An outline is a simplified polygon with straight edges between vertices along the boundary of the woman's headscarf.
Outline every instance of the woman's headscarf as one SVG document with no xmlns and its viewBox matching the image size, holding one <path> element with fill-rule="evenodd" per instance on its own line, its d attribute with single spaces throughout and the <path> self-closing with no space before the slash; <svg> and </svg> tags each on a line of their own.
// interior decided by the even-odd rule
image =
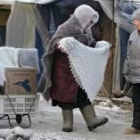
<svg viewBox="0 0 140 140">
<path fill-rule="evenodd" d="M 84 4 L 79 6 L 75 9 L 74 14 L 75 18 L 76 17 L 80 24 L 83 29 L 85 29 L 88 25 L 88 24 L 92 22 L 94 24 L 98 22 L 99 18 L 98 11 L 97 13 L 94 9 L 87 5 Z"/>
</svg>

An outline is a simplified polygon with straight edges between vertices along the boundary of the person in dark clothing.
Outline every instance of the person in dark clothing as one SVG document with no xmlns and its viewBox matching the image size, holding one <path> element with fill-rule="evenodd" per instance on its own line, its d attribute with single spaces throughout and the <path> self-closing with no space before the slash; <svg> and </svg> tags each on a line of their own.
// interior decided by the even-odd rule
<svg viewBox="0 0 140 140">
<path fill-rule="evenodd" d="M 123 72 L 125 75 L 126 81 L 130 82 L 132 85 L 133 86 L 132 91 L 132 101 L 134 106 L 133 107 L 133 118 L 132 127 L 125 130 L 125 133 L 128 134 L 135 134 L 140 133 L 140 8 L 133 13 L 133 21 L 134 25 L 136 28 L 137 29 L 133 32 L 131 34 L 128 41 L 127 54 L 126 60 L 125 60 Z"/>
<path fill-rule="evenodd" d="M 43 92 L 44 96 L 44 97 L 47 101 L 50 96 L 52 100 L 52 104 L 55 106 L 57 105 L 62 108 L 63 123 L 63 127 L 62 130 L 66 132 L 71 132 L 73 129 L 73 109 L 77 107 L 79 108 L 86 122 L 88 129 L 91 131 L 99 126 L 100 126 L 104 124 L 109 120 L 105 117 L 100 118 L 96 116 L 94 109 L 91 104 L 91 103 L 88 98 L 86 92 L 79 87 L 74 78 L 70 69 L 67 54 L 66 54 L 60 49 L 58 47 L 59 42 L 62 38 L 67 37 L 73 37 L 80 42 L 88 46 L 94 47 L 95 43 L 95 41 L 92 37 L 91 28 L 94 24 L 98 22 L 99 16 L 97 12 L 89 6 L 87 5 L 81 5 L 75 9 L 74 14 L 65 22 L 59 26 L 53 37 L 51 41 L 48 49 L 46 53 L 43 58 L 44 66 L 45 70 L 40 83 L 39 90 L 39 91 Z"/>
</svg>

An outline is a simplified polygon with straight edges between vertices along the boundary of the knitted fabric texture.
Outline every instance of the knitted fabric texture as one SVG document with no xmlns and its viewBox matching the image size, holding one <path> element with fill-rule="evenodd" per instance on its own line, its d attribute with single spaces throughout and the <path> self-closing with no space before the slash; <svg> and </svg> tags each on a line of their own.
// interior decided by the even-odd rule
<svg viewBox="0 0 140 140">
<path fill-rule="evenodd" d="M 109 43 L 104 41 L 100 41 L 97 43 L 95 48 L 92 48 L 84 45 L 73 38 L 71 37 L 67 37 L 62 39 L 59 41 L 59 47 L 60 49 L 68 54 L 69 61 L 70 63 L 70 67 L 75 80 L 80 87 L 86 91 L 90 100 L 94 100 L 96 96 L 102 85 L 104 78 L 104 74 L 108 58 L 110 45 Z"/>
<path fill-rule="evenodd" d="M 39 74 L 39 70 L 40 72 L 38 61 L 39 63 L 38 56 L 38 50 L 34 48 L 29 48 L 27 49 L 21 48 L 16 49 L 18 50 L 18 62 L 20 67 L 30 67 L 37 68 Z"/>
</svg>

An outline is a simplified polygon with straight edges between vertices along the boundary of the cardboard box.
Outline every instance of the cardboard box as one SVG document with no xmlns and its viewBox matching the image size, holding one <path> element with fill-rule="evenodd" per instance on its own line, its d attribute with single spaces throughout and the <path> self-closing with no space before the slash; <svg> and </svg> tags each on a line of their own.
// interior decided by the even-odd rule
<svg viewBox="0 0 140 140">
<path fill-rule="evenodd" d="M 25 95 L 34 94 L 36 93 L 36 89 L 37 85 L 36 78 L 37 70 L 33 68 L 6 68 L 5 71 L 6 82 L 5 83 L 5 94 L 14 95 Z"/>
</svg>

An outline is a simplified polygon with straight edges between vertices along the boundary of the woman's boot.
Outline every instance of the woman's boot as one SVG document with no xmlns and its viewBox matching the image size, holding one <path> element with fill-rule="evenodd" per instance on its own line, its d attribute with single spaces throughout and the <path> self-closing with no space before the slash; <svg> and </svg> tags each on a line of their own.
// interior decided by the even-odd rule
<svg viewBox="0 0 140 140">
<path fill-rule="evenodd" d="M 104 117 L 98 118 L 95 113 L 94 108 L 93 109 L 92 105 L 88 105 L 82 108 L 80 108 L 80 110 L 86 122 L 87 126 L 89 130 L 90 131 L 91 131 L 99 126 L 103 125 L 108 122 L 108 118 Z"/>
<path fill-rule="evenodd" d="M 62 109 L 63 123 L 63 129 L 61 129 L 65 132 L 71 132 L 73 129 L 73 110 L 66 110 Z"/>
</svg>

